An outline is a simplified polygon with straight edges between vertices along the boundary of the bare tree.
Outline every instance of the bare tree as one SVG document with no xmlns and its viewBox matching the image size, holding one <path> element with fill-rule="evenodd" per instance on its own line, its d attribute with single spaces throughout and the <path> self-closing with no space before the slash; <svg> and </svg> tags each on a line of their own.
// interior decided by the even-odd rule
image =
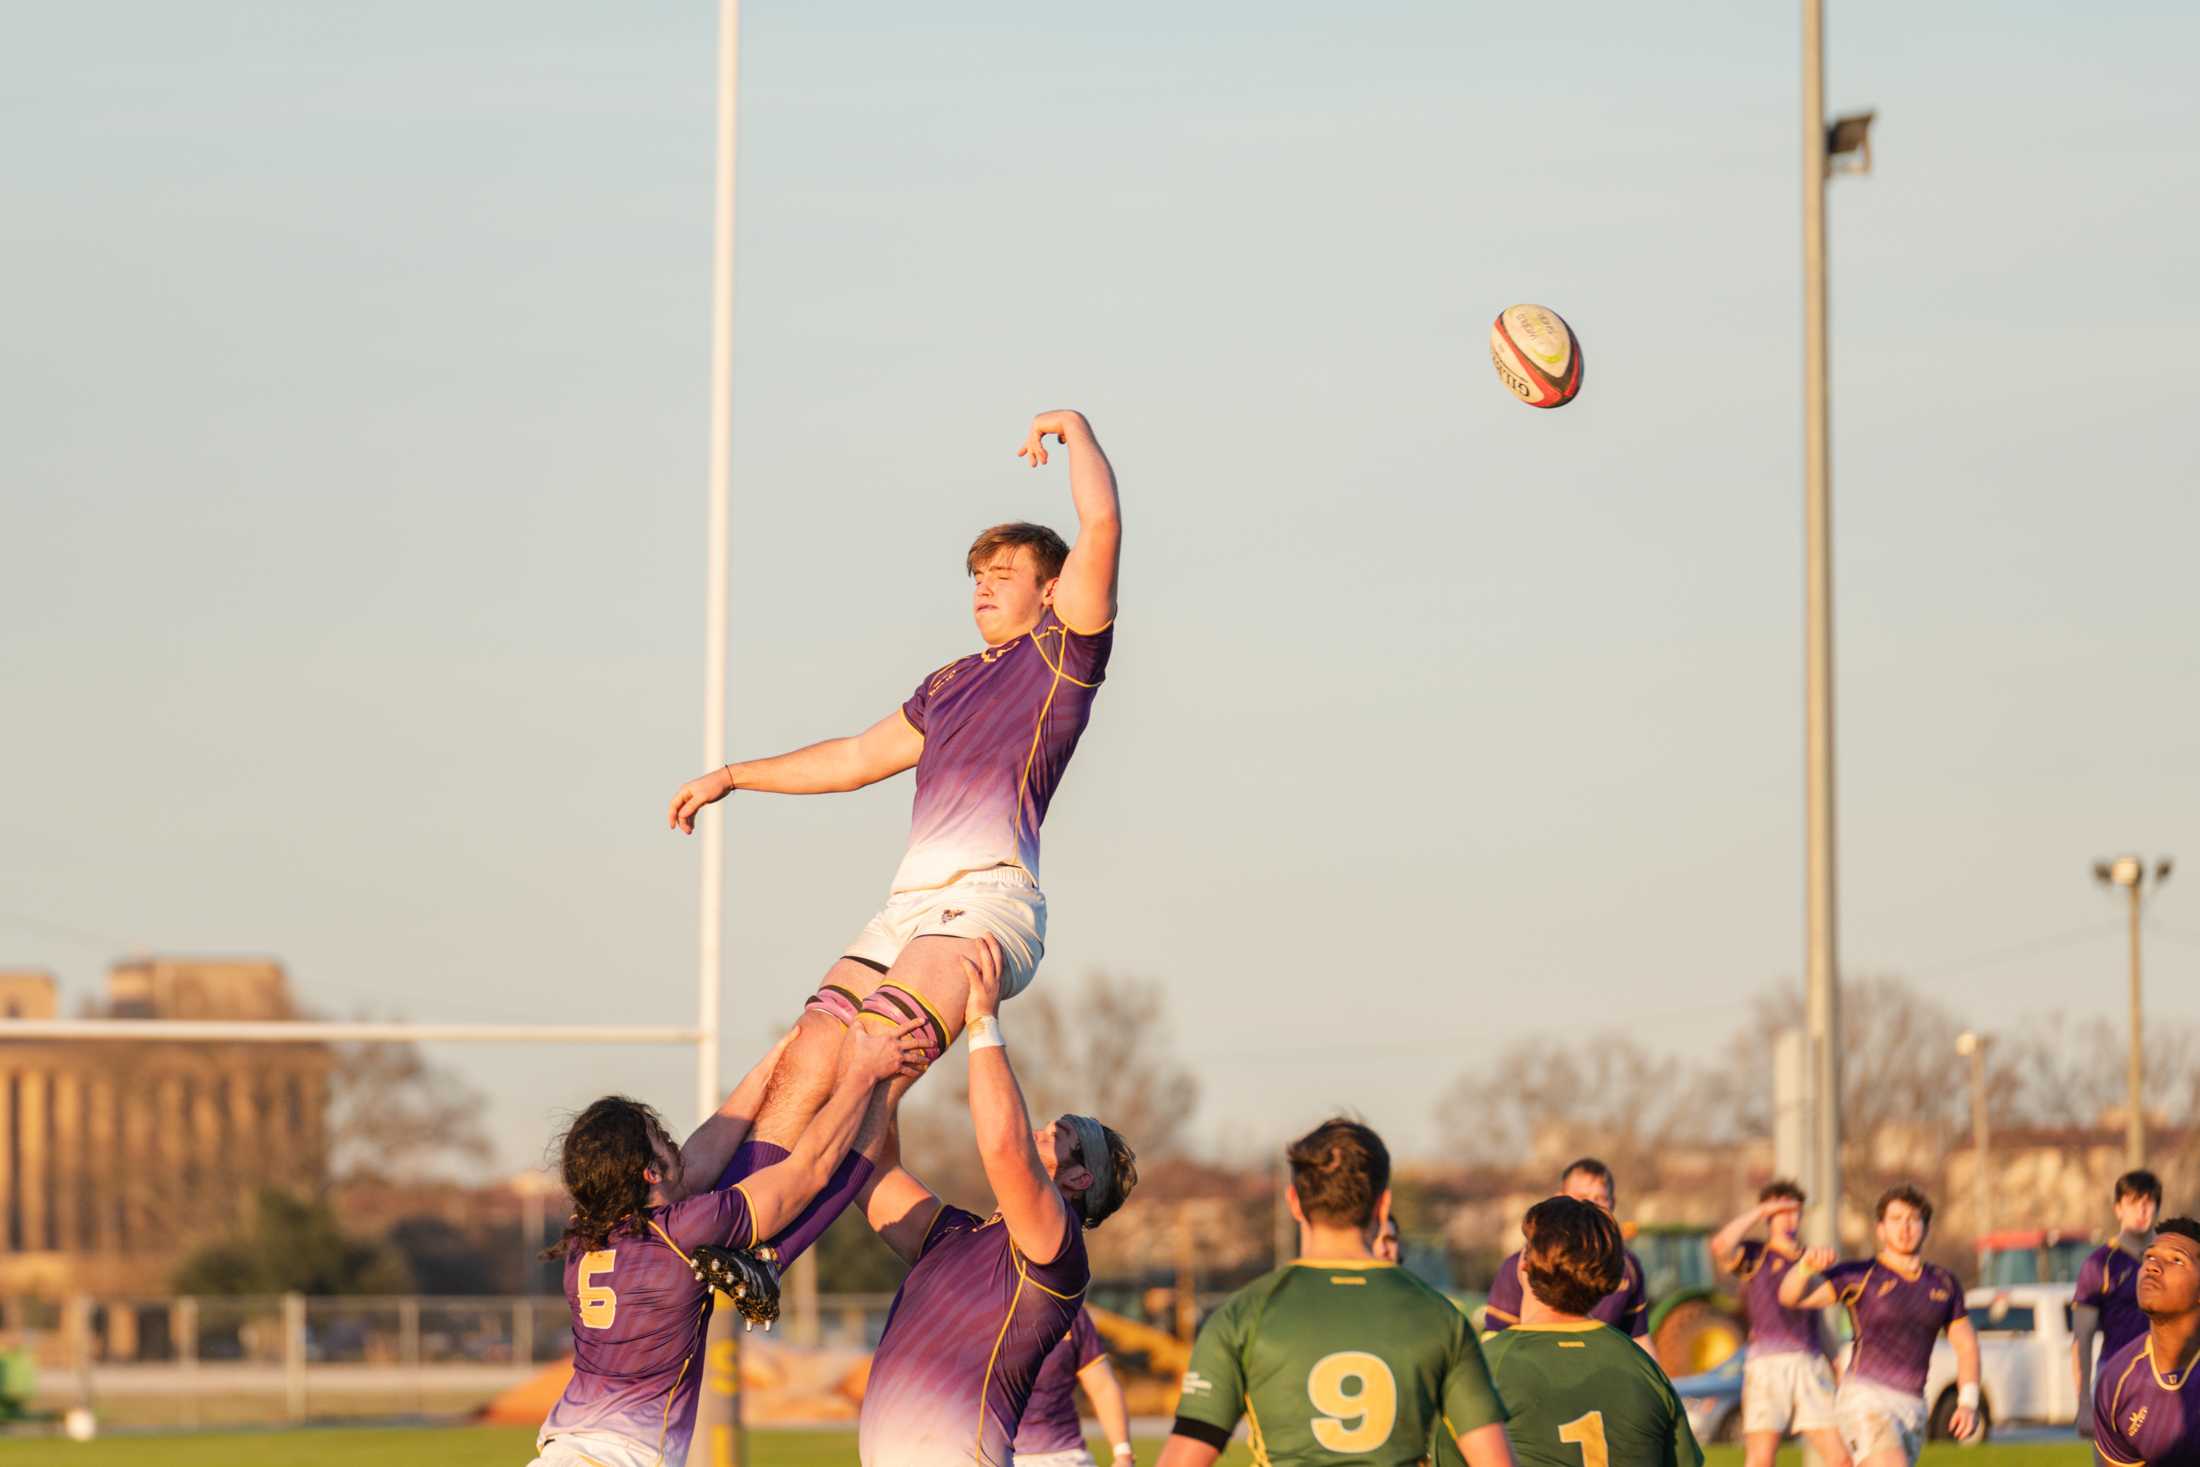
<svg viewBox="0 0 2200 1467">
<path fill-rule="evenodd" d="M 412 1044 L 366 1044 L 338 1047 L 330 1079 L 329 1150 L 332 1181 L 372 1177 L 414 1179 L 450 1166 L 480 1165 L 492 1151 L 482 1120 L 485 1098 L 448 1068 L 433 1064 Z"/>
</svg>

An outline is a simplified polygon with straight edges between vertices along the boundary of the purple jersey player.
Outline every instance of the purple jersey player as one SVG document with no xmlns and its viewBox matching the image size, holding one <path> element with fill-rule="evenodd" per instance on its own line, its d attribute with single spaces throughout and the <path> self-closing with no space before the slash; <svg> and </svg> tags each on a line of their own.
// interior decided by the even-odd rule
<svg viewBox="0 0 2200 1467">
<path fill-rule="evenodd" d="M 2072 1307 L 2073 1369 L 2078 1401 L 2089 1401 L 2094 1335 L 2100 1335 L 2100 1358 L 2117 1354 L 2149 1328 L 2135 1297 L 2140 1261 L 2152 1241 L 2154 1224 L 2162 1199 L 2161 1183 L 2152 1171 L 2134 1170 L 2118 1178 L 2111 1199 L 2118 1226 L 2116 1238 L 2091 1252 L 2079 1268 Z M 2079 1435 L 2090 1436 L 2093 1425 L 2092 1413 L 2080 1410 L 2077 1420 Z"/>
<path fill-rule="evenodd" d="M 1091 1400 L 1100 1425 L 1111 1444 L 1116 1467 L 1124 1467 L 1132 1458 L 1126 1402 L 1088 1309 L 1080 1308 L 1069 1330 L 1042 1363 L 1012 1444 L 1015 1467 L 1098 1467 L 1088 1448 L 1075 1399 L 1081 1385 Z"/>
<path fill-rule="evenodd" d="M 1647 1303 L 1642 1266 L 1631 1250 L 1625 1252 L 1623 1281 L 1620 1287 L 1600 1300 L 1588 1316 L 1613 1327 L 1647 1345 Z M 1491 1284 L 1483 1327 L 1491 1331 L 1502 1331 L 1519 1323 L 1523 1297 L 1520 1250 L 1503 1259 Z M 1568 1165 L 1561 1177 L 1560 1194 L 1591 1202 L 1611 1213 L 1616 1205 L 1616 1189 L 1612 1172 L 1602 1161 L 1586 1156 Z"/>
<path fill-rule="evenodd" d="M 934 1058 L 955 1039 L 964 1009 L 963 959 L 981 937 L 1001 948 L 1008 996 L 1028 985 L 1043 955 L 1047 914 L 1039 870 L 1039 829 L 1088 720 L 1112 650 L 1120 540 L 1119 506 L 1113 471 L 1082 414 L 1052 411 L 1035 417 L 1020 453 L 1035 467 L 1047 462 L 1050 436 L 1065 446 L 1079 533 L 1074 548 L 1042 525 L 998 525 L 978 536 L 966 558 L 982 649 L 925 676 L 904 704 L 864 732 L 762 760 L 732 763 L 687 783 L 672 801 L 670 824 L 690 832 L 699 810 L 737 789 L 795 794 L 848 791 L 914 768 L 916 788 L 909 843 L 883 910 L 845 947 L 805 1009 L 796 1037 L 771 1081 L 751 1144 L 731 1157 L 728 1181 L 782 1156 L 824 1099 L 836 1035 L 858 1018 L 889 1028 L 922 1019 Z M 870 1178 L 854 1170 L 834 1177 L 812 1210 L 772 1244 L 782 1264 L 807 1246 Z M 819 584 L 834 583 L 828 553 L 817 547 Z"/>
<path fill-rule="evenodd" d="M 1065 1116 L 1033 1133 L 997 1020 L 1003 964 L 991 940 L 980 940 L 967 967 L 966 1021 L 971 1038 L 969 1088 L 976 1141 L 998 1209 L 987 1217 L 946 1205 L 899 1165 L 889 1165 L 864 1188 L 863 1204 L 871 1224 L 912 1267 L 894 1299 L 871 1369 L 859 1418 L 859 1452 L 863 1467 L 1003 1467 L 1042 1366 L 1077 1318 L 1090 1275 L 1083 1234 L 1114 1212 L 1136 1181 L 1135 1160 L 1120 1136 L 1089 1117 Z"/>
<path fill-rule="evenodd" d="M 2148 1330 L 2115 1352 L 2104 1355 L 2091 1413 L 2096 1456 L 2105 1467 L 2200 1467 L 2200 1397 L 2187 1387 L 2200 1366 L 2200 1223 L 2189 1217 L 2166 1220 L 2146 1251 L 2136 1288 L 2138 1304 L 2148 1321 Z"/>
<path fill-rule="evenodd" d="M 1777 1302 L 1790 1309 L 1818 1309 L 1840 1302 L 1849 1313 L 1856 1334 L 1851 1361 L 1836 1393 L 1836 1425 L 1859 1467 L 1913 1467 L 1925 1437 L 1927 1414 L 1923 1391 L 1935 1341 L 1945 1329 L 1957 1358 L 1959 1405 L 1949 1424 L 1955 1438 L 1969 1438 L 1977 1429 L 1980 1361 L 1977 1337 L 1967 1313 L 1961 1285 L 1951 1273 L 1920 1256 L 1934 1208 L 1923 1192 L 1907 1184 L 1888 1189 L 1878 1200 L 1876 1232 L 1881 1249 L 1873 1259 L 1836 1262 L 1833 1249 L 1810 1249 L 1781 1282 Z"/>
<path fill-rule="evenodd" d="M 552 1257 L 562 1253 L 574 1338 L 574 1375 L 538 1435 L 538 1467 L 676 1467 L 685 1462 L 694 1425 L 706 1325 L 712 1309 L 713 1292 L 696 1278 L 691 1257 L 702 1246 L 748 1248 L 780 1227 L 824 1184 L 867 1112 L 881 1125 L 888 1082 L 917 1062 L 920 1040 L 912 1029 L 897 1036 L 852 1031 L 843 1046 L 832 1096 L 788 1157 L 730 1189 L 668 1202 L 682 1165 L 653 1109 L 621 1096 L 604 1097 L 577 1116 L 561 1143 L 561 1172 L 575 1211 Z M 754 1111 L 774 1058 L 768 1055 L 727 1102 Z"/>
<path fill-rule="evenodd" d="M 1748 1326 L 1742 1405 L 1746 1467 L 1772 1467 L 1781 1440 L 1791 1433 L 1809 1440 L 1825 1467 L 1848 1467 L 1848 1454 L 1835 1427 L 1835 1382 L 1823 1349 L 1817 1315 L 1785 1307 L 1779 1302 L 1779 1287 L 1803 1253 L 1795 1235 L 1805 1197 L 1795 1182 L 1777 1178 L 1761 1189 L 1757 1206 L 1731 1220 L 1710 1240 L 1709 1251 L 1719 1266 L 1736 1275 Z M 1768 1231 L 1764 1242 L 1747 1239 L 1745 1235 L 1761 1222 Z"/>
</svg>

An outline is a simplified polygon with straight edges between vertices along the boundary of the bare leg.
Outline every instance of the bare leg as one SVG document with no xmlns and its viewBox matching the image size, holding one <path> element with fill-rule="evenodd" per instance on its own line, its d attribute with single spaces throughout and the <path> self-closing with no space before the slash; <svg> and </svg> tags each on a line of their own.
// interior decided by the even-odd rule
<svg viewBox="0 0 2200 1467">
<path fill-rule="evenodd" d="M 799 1019 L 797 1035 L 777 1065 L 750 1135 L 752 1140 L 791 1150 L 810 1121 L 831 1093 L 844 1026 L 825 1015 L 806 1009 Z M 845 957 L 833 963 L 822 983 L 845 988 L 861 997 L 882 980 L 873 968 Z"/>
<path fill-rule="evenodd" d="M 1851 1467 L 1851 1461 L 1847 1446 L 1837 1429 L 1829 1426 L 1805 1432 L 1804 1436 L 1815 1451 L 1822 1467 Z"/>
</svg>

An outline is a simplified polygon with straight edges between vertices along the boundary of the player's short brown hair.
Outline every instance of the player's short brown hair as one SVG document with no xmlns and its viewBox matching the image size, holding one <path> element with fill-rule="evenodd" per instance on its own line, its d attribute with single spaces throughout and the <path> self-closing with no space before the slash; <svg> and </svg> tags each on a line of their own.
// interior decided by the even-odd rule
<svg viewBox="0 0 2200 1467">
<path fill-rule="evenodd" d="M 1043 585 L 1059 577 L 1070 549 L 1060 535 L 1050 528 L 1030 522 L 1009 522 L 990 527 L 979 534 L 966 555 L 966 571 L 974 576 L 1002 550 L 1024 547 L 1031 549 L 1039 583 Z"/>
<path fill-rule="evenodd" d="M 1387 1148 L 1379 1136 L 1366 1124 L 1339 1116 L 1325 1122 L 1292 1144 L 1286 1152 L 1300 1209 L 1309 1222 L 1364 1228 L 1374 1221 L 1378 1199 L 1389 1187 L 1391 1164 Z"/>
<path fill-rule="evenodd" d="M 1101 1129 L 1109 1155 L 1111 1184 L 1105 1193 L 1088 1192 L 1080 1197 L 1081 1220 L 1086 1229 L 1096 1228 L 1123 1205 L 1138 1181 L 1135 1153 L 1119 1132 L 1102 1124 Z"/>
<path fill-rule="evenodd" d="M 1625 1250 L 1620 1228 L 1610 1214 L 1594 1204 L 1560 1194 L 1530 1207 L 1521 1226 L 1525 1242 L 1521 1255 L 1527 1286 L 1546 1306 L 1566 1314 L 1586 1315 L 1599 1301 L 1619 1288 L 1625 1277 Z"/>
<path fill-rule="evenodd" d="M 1890 1187 L 1881 1194 L 1875 1206 L 1875 1220 L 1883 1221 L 1890 1206 L 1899 1202 L 1909 1206 L 1918 1213 L 1922 1224 L 1929 1230 L 1935 1208 L 1929 1197 L 1913 1184 L 1905 1182 Z"/>
<path fill-rule="evenodd" d="M 2163 1189 L 2160 1180 L 2153 1172 L 2143 1169 L 2136 1169 L 2119 1176 L 2115 1185 L 2113 1201 L 2120 1202 L 2127 1196 L 2148 1197 L 2159 1207 L 2163 1198 Z"/>
<path fill-rule="evenodd" d="M 1599 1180 L 1616 1195 L 1616 1181 L 1612 1170 L 1601 1160 L 1592 1156 L 1585 1156 L 1576 1159 L 1563 1169 L 1559 1178 L 1561 1185 L 1574 1174 L 1583 1174 Z"/>
<path fill-rule="evenodd" d="M 1764 1185 L 1757 1196 L 1760 1202 L 1782 1199 L 1791 1200 L 1799 1204 L 1807 1202 L 1807 1196 L 1798 1183 L 1788 1178 L 1775 1178 Z"/>
</svg>

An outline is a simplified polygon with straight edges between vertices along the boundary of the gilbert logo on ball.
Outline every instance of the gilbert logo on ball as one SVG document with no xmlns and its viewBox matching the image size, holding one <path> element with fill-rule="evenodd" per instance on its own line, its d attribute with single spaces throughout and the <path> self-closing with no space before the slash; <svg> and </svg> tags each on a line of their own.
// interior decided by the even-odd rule
<svg viewBox="0 0 2200 1467">
<path fill-rule="evenodd" d="M 1522 401 L 1536 408 L 1554 408 L 1572 401 L 1581 389 L 1583 365 L 1580 345 L 1569 325 L 1555 312 L 1540 305 L 1524 304 L 1507 307 L 1497 316 L 1491 331 L 1491 357 L 1501 382 Z"/>
</svg>

